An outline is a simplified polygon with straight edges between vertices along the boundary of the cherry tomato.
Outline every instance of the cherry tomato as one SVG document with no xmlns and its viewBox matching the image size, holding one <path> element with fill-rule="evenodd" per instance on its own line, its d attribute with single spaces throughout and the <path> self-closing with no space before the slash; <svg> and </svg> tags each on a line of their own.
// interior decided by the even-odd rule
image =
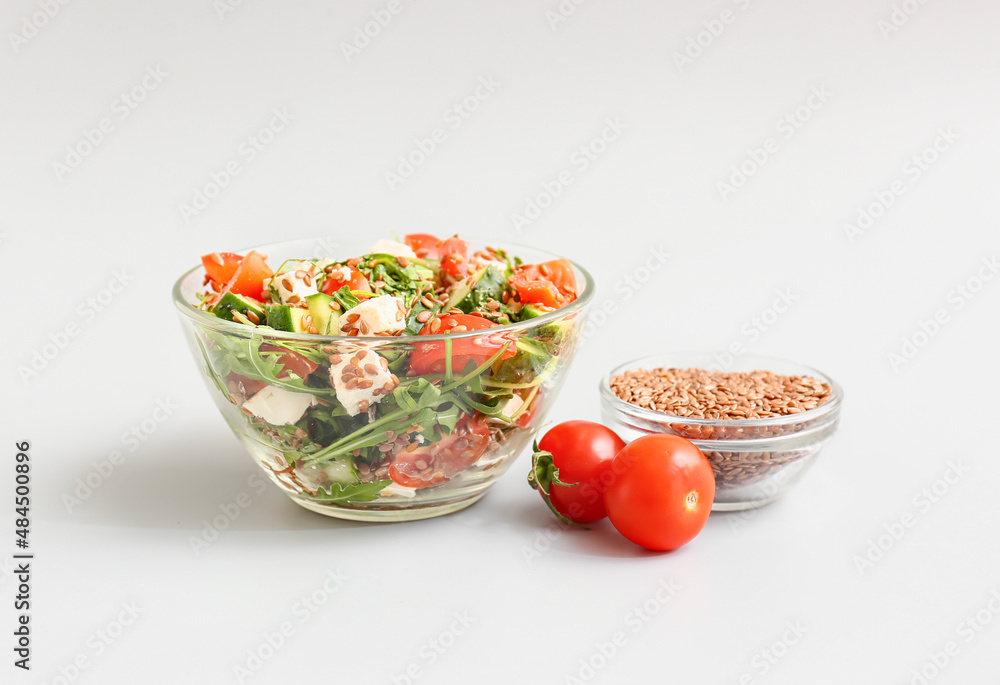
<svg viewBox="0 0 1000 685">
<path fill-rule="evenodd" d="M 471 271 L 470 266 L 466 258 L 459 254 L 455 253 L 449 253 L 441 258 L 440 265 L 442 272 L 448 277 L 451 282 L 455 282 L 470 275 Z"/>
<path fill-rule="evenodd" d="M 370 284 L 367 279 L 356 267 L 346 266 L 342 267 L 336 267 L 327 277 L 324 282 L 322 289 L 323 293 L 330 295 L 339 290 L 346 285 L 353 291 L 360 291 L 371 292 Z"/>
<path fill-rule="evenodd" d="M 563 306 L 576 299 L 577 291 L 575 276 L 572 265 L 568 260 L 559 259 L 546 262 L 521 266 L 510 279 L 510 283 L 517 291 L 522 303 L 537 303 L 556 308 Z"/>
<path fill-rule="evenodd" d="M 249 378 L 231 371 L 226 377 L 227 385 L 234 384 L 236 389 L 242 394 L 244 398 L 249 398 L 264 388 L 267 384 L 262 381 Z"/>
<path fill-rule="evenodd" d="M 418 258 L 442 260 L 445 256 L 457 254 L 461 256 L 463 260 L 467 260 L 468 256 L 469 242 L 461 239 L 456 235 L 443 240 L 429 234 L 409 234 L 404 237 L 405 242 L 414 252 Z"/>
<path fill-rule="evenodd" d="M 265 343 L 260 346 L 260 352 L 279 351 L 283 353 L 278 359 L 278 363 L 284 367 L 282 371 L 277 374 L 277 378 L 284 378 L 288 377 L 290 371 L 303 380 L 310 374 L 318 368 L 318 364 L 298 353 L 281 347 Z"/>
<path fill-rule="evenodd" d="M 217 252 L 202 256 L 201 260 L 206 273 L 206 283 L 211 284 L 212 288 L 217 292 L 231 279 L 243 258 L 240 254 L 228 252 Z"/>
<path fill-rule="evenodd" d="M 516 355 L 516 346 L 508 335 L 499 333 L 470 337 L 457 337 L 452 342 L 452 371 L 459 374 L 472 361 L 478 366 L 498 352 L 506 343 L 511 343 L 500 358 L 507 359 Z M 424 375 L 434 373 L 444 373 L 446 369 L 446 343 L 442 341 L 429 343 L 416 343 L 410 358 L 410 370 L 413 375 Z M 450 314 L 439 318 L 441 328 L 434 334 L 442 334 L 452 331 L 458 332 L 496 328 L 496 324 L 484 318 L 467 314 Z M 421 330 L 418 335 L 431 335 L 430 328 L 435 319 L 431 319 Z"/>
<path fill-rule="evenodd" d="M 417 488 L 434 486 L 445 482 L 455 475 L 468 468 L 482 457 L 490 443 L 489 427 L 467 414 L 456 426 L 452 433 L 435 442 L 417 447 L 411 451 L 405 450 L 397 455 L 390 466 L 389 474 L 394 483 L 408 487 Z"/>
<path fill-rule="evenodd" d="M 259 300 L 263 300 L 264 287 L 263 280 L 273 277 L 273 273 L 261 254 L 255 251 L 250 251 L 241 261 L 230 279 L 224 287 L 223 292 L 228 291 L 241 295 L 252 297 Z"/>
<path fill-rule="evenodd" d="M 459 255 L 464 259 L 468 259 L 468 252 L 470 244 L 468 241 L 461 239 L 456 235 L 441 241 L 438 246 L 438 252 L 440 259 L 447 255 Z"/>
<path fill-rule="evenodd" d="M 578 523 L 592 522 L 607 517 L 604 501 L 604 490 L 613 477 L 611 466 L 616 454 L 626 445 L 615 432 L 600 424 L 579 420 L 562 422 L 550 429 L 536 446 L 529 482 L 538 489 L 542 497 L 559 517 Z"/>
<path fill-rule="evenodd" d="M 419 234 L 409 234 L 404 237 L 404 241 L 414 252 L 418 258 L 425 259 L 437 259 L 438 255 L 437 251 L 437 247 L 440 241 L 437 237 L 430 234 Z"/>
<path fill-rule="evenodd" d="M 604 499 L 609 518 L 617 530 L 634 543 L 652 550 L 673 550 L 692 540 L 703 528 L 712 508 L 715 492 L 715 478 L 708 460 L 694 444 L 678 436 L 658 434 L 641 436 L 619 452 L 612 463 L 613 479 L 605 490 Z"/>
</svg>

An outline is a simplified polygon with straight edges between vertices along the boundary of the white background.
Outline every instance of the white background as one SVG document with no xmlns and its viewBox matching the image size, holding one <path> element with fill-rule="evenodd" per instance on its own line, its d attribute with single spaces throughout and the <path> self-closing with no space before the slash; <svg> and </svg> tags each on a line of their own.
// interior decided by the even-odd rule
<svg viewBox="0 0 1000 685">
<path fill-rule="evenodd" d="M 988 603 L 1000 584 L 997 503 L 997 282 L 976 283 L 977 269 L 998 255 L 1000 5 L 984 0 L 907 0 L 904 15 L 888 0 L 806 3 L 787 0 L 622 3 L 589 0 L 557 22 L 558 2 L 403 1 L 388 25 L 349 61 L 342 50 L 387 2 L 246 2 L 221 15 L 210 0 L 162 3 L 79 0 L 64 5 L 35 32 L 24 27 L 44 3 L 7 0 L 0 16 L 0 249 L 4 273 L 2 545 L 5 560 L 13 553 L 13 443 L 30 439 L 34 481 L 31 674 L 12 668 L 13 579 L 2 572 L 2 681 L 21 683 L 226 683 L 286 620 L 295 632 L 245 683 L 390 683 L 415 666 L 421 683 L 598 682 L 907 683 L 952 641 L 954 654 L 929 683 L 996 683 L 1000 626 Z M 256 469 L 217 415 L 183 343 L 168 293 L 175 278 L 206 252 L 312 235 L 384 237 L 416 231 L 488 235 L 560 251 L 592 269 L 599 285 L 595 305 L 617 310 L 586 342 L 550 419 L 599 418 L 597 381 L 613 364 L 661 350 L 720 350 L 732 344 L 813 365 L 840 381 L 847 393 L 841 429 L 807 477 L 785 498 L 747 517 L 716 513 L 695 542 L 671 554 L 645 553 L 604 525 L 563 535 L 524 480 L 525 456 L 474 508 L 436 520 L 387 526 L 337 522 L 300 510 L 270 484 L 262 493 L 247 481 Z M 209 548 L 194 554 L 189 540 L 242 491 L 253 503 Z M 519 233 L 512 217 L 564 170 L 573 182 Z M 180 209 L 233 159 L 242 170 L 201 212 L 185 219 Z M 445 140 L 399 185 L 385 179 L 437 127 Z M 277 107 L 294 118 L 252 161 L 238 147 L 267 125 Z M 67 507 L 79 483 L 116 450 L 125 459 L 88 498 Z M 348 578 L 306 622 L 295 604 L 321 587 L 330 570 Z M 844 228 L 893 184 L 904 191 L 860 234 Z M 625 128 L 584 170 L 573 154 L 601 134 L 609 118 Z M 158 399 L 176 407 L 141 443 L 123 437 L 152 416 Z M 796 620 L 808 631 L 772 665 L 763 655 Z M 476 110 L 456 128 L 445 113 L 471 95 Z M 780 288 L 797 299 L 776 321 L 767 312 Z M 753 173 L 734 193 L 718 187 L 743 163 Z M 606 663 L 596 647 L 618 631 L 626 641 Z M 669 261 L 651 273 L 642 268 L 652 249 L 669 251 Z M 129 601 L 142 611 L 118 636 L 117 617 Z M 86 134 L 107 117 L 111 131 L 88 150 Z M 897 541 L 881 536 L 907 513 L 915 517 Z M 447 634 L 457 611 L 475 620 L 462 635 Z M 903 363 L 889 362 L 915 336 L 920 349 Z M 679 588 L 667 604 L 654 599 L 661 580 Z M 946 318 L 931 337 L 918 334 L 939 309 Z M 112 297 L 105 290 L 117 270 L 131 280 Z M 770 138 L 774 152 L 759 167 L 749 159 Z M 970 279 L 979 291 L 968 300 L 953 290 Z M 476 103 L 480 78 L 500 84 Z M 131 110 L 120 98 L 134 89 L 144 99 Z M 764 333 L 749 334 L 755 316 L 771 320 Z M 658 611 L 645 623 L 633 611 L 645 603 Z M 977 615 L 990 625 L 975 633 L 963 622 Z M 928 508 L 922 490 L 935 487 L 937 501 Z M 81 654 L 88 666 L 76 675 L 70 666 Z M 798 129 L 777 126 L 799 112 Z M 917 174 L 912 157 L 932 160 Z M 432 639 L 451 645 L 434 655 Z"/>
</svg>

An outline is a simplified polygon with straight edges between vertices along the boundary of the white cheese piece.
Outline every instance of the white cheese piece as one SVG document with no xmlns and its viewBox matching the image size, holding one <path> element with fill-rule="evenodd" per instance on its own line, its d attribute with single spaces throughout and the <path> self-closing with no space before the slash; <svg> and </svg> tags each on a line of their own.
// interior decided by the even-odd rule
<svg viewBox="0 0 1000 685">
<path fill-rule="evenodd" d="M 378 240 L 369 251 L 369 254 L 386 254 L 398 257 L 416 258 L 416 254 L 408 245 L 394 241 L 388 240 Z"/>
<path fill-rule="evenodd" d="M 243 404 L 243 407 L 254 415 L 273 425 L 295 424 L 301 418 L 309 407 L 317 404 L 317 398 L 310 394 L 294 392 L 270 386 L 266 386 Z"/>
<path fill-rule="evenodd" d="M 519 396 L 515 394 L 507 402 L 501 412 L 501 414 L 509 418 L 513 417 L 516 412 L 523 406 L 524 400 Z"/>
<path fill-rule="evenodd" d="M 360 348 L 355 352 L 331 355 L 330 378 L 339 402 L 344 406 L 350 416 L 355 416 L 366 411 L 393 391 L 399 380 L 395 380 L 384 359 L 373 351 Z"/>
<path fill-rule="evenodd" d="M 405 308 L 402 298 L 389 295 L 383 295 L 366 300 L 346 311 L 341 320 L 341 332 L 350 335 L 354 329 L 362 336 L 385 334 L 391 335 L 402 331 L 405 326 Z"/>
<path fill-rule="evenodd" d="M 400 485 L 395 483 L 392 483 L 379 492 L 379 495 L 385 497 L 395 495 L 411 498 L 416 496 L 417 489 Z"/>
<path fill-rule="evenodd" d="M 316 267 L 312 262 L 302 261 L 295 264 L 287 271 L 271 279 L 270 285 L 278 295 L 282 304 L 302 304 L 305 298 L 318 292 L 316 285 Z"/>
</svg>

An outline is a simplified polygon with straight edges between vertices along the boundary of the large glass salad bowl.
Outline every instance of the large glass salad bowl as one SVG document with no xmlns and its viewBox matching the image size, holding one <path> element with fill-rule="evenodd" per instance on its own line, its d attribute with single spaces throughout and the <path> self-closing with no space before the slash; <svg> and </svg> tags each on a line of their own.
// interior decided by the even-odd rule
<svg viewBox="0 0 1000 685">
<path fill-rule="evenodd" d="M 277 271 L 264 281 L 263 304 L 253 297 L 229 296 L 220 304 L 219 284 L 212 281 L 212 271 L 230 256 L 223 252 L 181 276 L 172 290 L 185 335 L 214 401 L 233 432 L 270 479 L 301 506 L 326 515 L 355 520 L 388 521 L 414 520 L 454 512 L 477 501 L 525 448 L 560 389 L 576 349 L 594 284 L 583 268 L 538 249 L 489 241 L 489 252 L 476 252 L 488 260 L 456 272 L 446 286 L 424 290 L 420 278 L 446 265 L 448 258 L 418 248 L 419 258 L 372 252 L 372 240 L 317 238 L 267 245 L 255 249 Z M 575 298 L 558 307 L 527 303 L 526 274 L 550 275 L 548 268 L 533 271 L 525 265 L 557 263 L 565 264 L 575 282 Z M 401 330 L 373 336 L 364 323 L 383 320 L 364 313 L 388 302 Z M 319 284 L 340 273 L 345 284 L 321 302 L 330 307 L 318 313 L 313 306 Z M 360 292 L 345 263 L 356 273 L 364 273 L 378 297 Z M 399 243 L 380 241 L 378 249 L 392 252 Z M 309 292 L 311 302 L 305 308 L 296 295 Z M 474 249 L 485 249 L 486 241 L 470 239 Z"/>
</svg>

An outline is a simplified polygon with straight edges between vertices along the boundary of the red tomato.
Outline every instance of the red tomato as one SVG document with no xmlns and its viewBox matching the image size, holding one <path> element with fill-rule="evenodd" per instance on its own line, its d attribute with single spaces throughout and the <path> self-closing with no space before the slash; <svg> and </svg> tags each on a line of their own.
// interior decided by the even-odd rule
<svg viewBox="0 0 1000 685">
<path fill-rule="evenodd" d="M 455 282 L 469 276 L 471 272 L 469 264 L 463 256 L 454 252 L 453 254 L 447 254 L 441 258 L 440 265 L 441 269 L 449 278 L 451 282 Z"/>
<path fill-rule="evenodd" d="M 481 364 L 498 352 L 511 338 L 499 333 L 482 335 L 475 337 L 457 337 L 452 343 L 452 371 L 459 374 L 471 362 Z M 446 369 L 446 346 L 444 341 L 429 343 L 417 343 L 410 357 L 410 370 L 413 375 L 424 375 L 434 373 L 444 373 Z M 449 331 L 483 330 L 498 327 L 496 324 L 482 317 L 465 314 L 450 314 L 439 318 L 440 328 L 436 334 L 443 334 Z M 516 355 L 516 346 L 512 342 L 500 358 L 507 359 Z M 430 328 L 435 319 L 431 319 L 423 328 L 418 335 L 430 335 Z"/>
<path fill-rule="evenodd" d="M 397 455 L 390 466 L 389 474 L 394 483 L 408 487 L 417 488 L 428 487 L 446 482 L 452 477 L 474 464 L 485 452 L 489 444 L 490 433 L 486 425 L 469 416 L 465 416 L 449 435 L 436 442 L 420 446 L 410 451 L 404 451 Z"/>
<path fill-rule="evenodd" d="M 284 378 L 288 377 L 290 371 L 303 380 L 310 374 L 318 368 L 318 364 L 298 353 L 284 348 L 269 344 L 263 344 L 259 347 L 261 352 L 276 351 L 284 352 L 277 361 L 285 368 L 276 376 L 279 378 Z"/>
<path fill-rule="evenodd" d="M 441 258 L 447 255 L 460 255 L 464 260 L 468 258 L 469 242 L 459 238 L 457 234 L 440 242 L 438 246 L 438 253 Z"/>
<path fill-rule="evenodd" d="M 346 285 L 353 291 L 360 291 L 371 292 L 370 284 L 367 279 L 356 267 L 345 266 L 336 269 L 327 277 L 322 288 L 322 292 L 326 294 L 332 294 Z M 349 270 L 349 276 L 343 273 L 344 268 Z"/>
<path fill-rule="evenodd" d="M 567 259 L 559 259 L 546 262 L 521 266 L 510 279 L 510 283 L 517 291 L 522 303 L 537 303 L 557 308 L 575 300 L 577 296 L 577 287 L 572 265 Z"/>
<path fill-rule="evenodd" d="M 217 252 L 202 256 L 201 260 L 206 273 L 206 283 L 210 283 L 216 292 L 232 278 L 243 258 L 241 255 L 229 252 Z"/>
<path fill-rule="evenodd" d="M 435 259 L 438 257 L 437 250 L 437 246 L 440 242 L 437 237 L 429 234 L 421 234 L 409 234 L 404 237 L 404 241 L 414 252 L 418 258 L 425 259 Z"/>
<path fill-rule="evenodd" d="M 261 254 L 255 251 L 250 251 L 241 261 L 230 279 L 224 287 L 223 292 L 230 291 L 236 294 L 252 297 L 259 300 L 263 300 L 264 289 L 263 284 L 264 279 L 270 278 L 274 275 Z"/>
<path fill-rule="evenodd" d="M 231 384 L 235 384 L 236 389 L 240 391 L 244 398 L 250 398 L 259 391 L 266 387 L 266 383 L 262 381 L 249 378 L 231 371 L 226 377 L 227 385 Z"/>
<path fill-rule="evenodd" d="M 678 436 L 658 434 L 643 436 L 628 444 L 615 458 L 612 464 L 613 479 L 606 489 L 604 499 L 609 518 L 617 530 L 634 543 L 652 550 L 673 550 L 692 540 L 703 528 L 712 508 L 715 492 L 714 473 L 707 459 L 694 444 Z"/>
<path fill-rule="evenodd" d="M 440 240 L 435 236 L 428 234 L 409 234 L 404 237 L 405 242 L 420 259 L 443 259 L 446 255 L 459 254 L 465 261 L 468 257 L 469 242 L 461 239 L 456 235 L 444 240 Z"/>
<path fill-rule="evenodd" d="M 550 429 L 536 446 L 529 482 L 538 489 L 542 497 L 559 517 L 578 523 L 592 522 L 607 517 L 604 501 L 605 488 L 614 477 L 611 471 L 612 461 L 625 444 L 615 432 L 600 424 L 587 421 L 574 420 L 561 423 Z"/>
</svg>

